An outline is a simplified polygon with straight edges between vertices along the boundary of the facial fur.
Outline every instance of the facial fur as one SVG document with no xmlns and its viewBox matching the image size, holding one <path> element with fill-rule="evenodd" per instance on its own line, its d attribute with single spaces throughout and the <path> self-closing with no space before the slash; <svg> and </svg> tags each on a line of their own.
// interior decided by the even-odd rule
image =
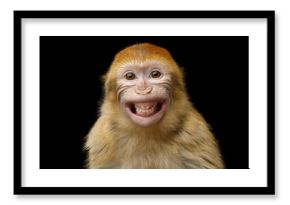
<svg viewBox="0 0 290 205">
<path fill-rule="evenodd" d="M 138 44 L 125 48 L 116 55 L 108 71 L 104 77 L 105 91 L 105 95 L 100 112 L 100 116 L 88 135 L 86 146 L 88 153 L 88 168 L 223 168 L 223 164 L 216 140 L 210 131 L 205 121 L 192 105 L 188 98 L 185 90 L 183 72 L 166 49 L 147 43 Z"/>
</svg>

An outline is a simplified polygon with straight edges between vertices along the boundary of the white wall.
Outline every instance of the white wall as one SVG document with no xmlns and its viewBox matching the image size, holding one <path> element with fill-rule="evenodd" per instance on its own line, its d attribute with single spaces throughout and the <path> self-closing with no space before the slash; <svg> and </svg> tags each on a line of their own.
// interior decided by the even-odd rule
<svg viewBox="0 0 290 205">
<path fill-rule="evenodd" d="M 138 1 L 130 0 L 114 1 L 112 0 L 100 1 L 93 0 L 89 1 L 85 0 L 79 1 L 67 0 L 63 1 L 57 0 L 44 1 L 28 0 L 24 1 L 18 0 L 1 0 L 0 5 L 0 82 L 0 163 L 0 204 L 40 204 L 68 204 L 72 205 L 77 204 L 146 204 L 150 203 L 167 204 L 220 204 L 224 205 L 245 204 L 286 204 L 290 202 L 289 186 L 290 180 L 289 174 L 290 170 L 289 155 L 290 157 L 290 133 L 288 128 L 290 123 L 288 117 L 290 114 L 290 50 L 290 16 L 289 7 L 286 0 L 241 0 L 237 1 L 225 0 L 205 0 L 197 2 L 192 0 L 184 1 L 168 0 L 164 1 L 150 0 Z M 178 10 L 276 10 L 276 117 L 276 183 L 276 196 L 169 196 L 70 196 L 14 196 L 13 193 L 13 85 L 13 10 L 122 10 L 126 10 L 130 9 L 147 10 Z"/>
</svg>

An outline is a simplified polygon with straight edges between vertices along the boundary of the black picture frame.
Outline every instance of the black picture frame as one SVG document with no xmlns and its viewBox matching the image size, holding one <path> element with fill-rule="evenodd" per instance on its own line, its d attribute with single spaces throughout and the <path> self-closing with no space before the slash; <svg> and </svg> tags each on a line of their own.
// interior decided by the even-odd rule
<svg viewBox="0 0 290 205">
<path fill-rule="evenodd" d="M 215 194 L 234 194 L 238 195 L 243 194 L 275 194 L 275 12 L 273 11 L 14 11 L 14 194 L 26 195 L 29 194 L 64 194 L 68 195 L 73 194 L 97 194 L 106 195 L 110 194 L 119 195 L 123 194 L 138 195 L 172 195 Z M 22 47 L 22 20 L 31 18 L 44 19 L 71 18 L 80 18 L 84 19 L 93 18 L 126 18 L 142 19 L 153 18 L 177 18 L 181 19 L 192 18 L 231 19 L 267 19 L 267 186 L 263 187 L 26 187 L 22 185 L 22 171 L 23 161 L 21 160 L 22 152 L 22 130 L 23 126 L 22 117 L 22 100 L 23 96 L 22 89 L 22 55 L 21 51 Z"/>
</svg>

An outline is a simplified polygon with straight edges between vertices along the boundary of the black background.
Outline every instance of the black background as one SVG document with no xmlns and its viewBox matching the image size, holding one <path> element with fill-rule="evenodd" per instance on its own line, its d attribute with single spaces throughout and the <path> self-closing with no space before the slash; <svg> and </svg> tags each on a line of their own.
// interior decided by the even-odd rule
<svg viewBox="0 0 290 205">
<path fill-rule="evenodd" d="M 210 125 L 212 130 L 219 142 L 226 167 L 232 169 L 243 169 L 248 168 L 248 37 L 244 36 L 227 37 L 203 36 L 187 37 L 183 36 L 177 37 L 135 37 L 131 36 L 125 37 L 63 37 L 41 36 L 40 41 L 40 169 L 73 169 L 84 168 L 86 153 L 82 150 L 85 137 L 98 116 L 98 107 L 103 95 L 102 84 L 99 76 L 105 73 L 117 52 L 130 45 L 143 42 L 150 42 L 165 48 L 169 50 L 176 61 L 185 70 L 187 90 L 192 102 Z"/>
</svg>

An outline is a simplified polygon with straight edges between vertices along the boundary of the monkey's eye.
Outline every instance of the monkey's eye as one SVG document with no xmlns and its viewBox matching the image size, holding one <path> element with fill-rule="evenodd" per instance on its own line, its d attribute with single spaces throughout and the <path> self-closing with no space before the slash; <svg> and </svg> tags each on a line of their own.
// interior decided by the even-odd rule
<svg viewBox="0 0 290 205">
<path fill-rule="evenodd" d="M 150 73 L 150 77 L 153 78 L 159 78 L 161 76 L 161 72 L 157 71 L 153 71 Z"/>
<path fill-rule="evenodd" d="M 128 72 L 127 74 L 126 72 L 125 78 L 128 80 L 134 80 L 136 77 L 134 73 L 132 72 Z"/>
</svg>

